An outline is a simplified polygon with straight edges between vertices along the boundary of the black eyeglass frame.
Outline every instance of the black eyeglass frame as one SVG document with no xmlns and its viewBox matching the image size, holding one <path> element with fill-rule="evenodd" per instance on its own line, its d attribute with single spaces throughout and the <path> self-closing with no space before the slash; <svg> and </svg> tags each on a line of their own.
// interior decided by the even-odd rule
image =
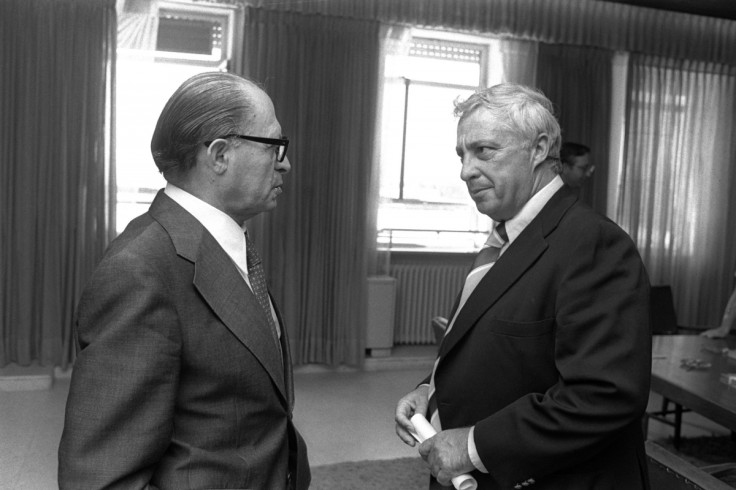
<svg viewBox="0 0 736 490">
<path fill-rule="evenodd" d="M 236 134 L 229 134 L 224 136 L 216 138 L 217 139 L 237 138 L 250 141 L 278 146 L 277 157 L 277 162 L 283 162 L 286 155 L 289 143 L 288 137 L 284 136 L 280 138 L 270 138 L 253 136 Z M 205 141 L 203 144 L 208 148 L 212 142 L 212 141 Z"/>
</svg>

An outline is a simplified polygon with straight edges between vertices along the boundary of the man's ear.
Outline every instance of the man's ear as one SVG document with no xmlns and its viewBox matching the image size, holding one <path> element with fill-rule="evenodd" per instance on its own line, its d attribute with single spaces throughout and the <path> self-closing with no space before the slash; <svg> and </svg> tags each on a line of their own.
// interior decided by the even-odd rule
<svg viewBox="0 0 736 490">
<path fill-rule="evenodd" d="M 548 156 L 550 147 L 550 140 L 549 136 L 545 133 L 540 133 L 537 137 L 531 151 L 532 157 L 533 168 L 535 168 L 540 164 L 546 160 Z"/>
<path fill-rule="evenodd" d="M 214 172 L 219 175 L 226 171 L 229 163 L 229 156 L 227 152 L 228 148 L 228 141 L 221 138 L 213 141 L 206 150 L 206 154 L 205 158 L 208 166 Z"/>
</svg>

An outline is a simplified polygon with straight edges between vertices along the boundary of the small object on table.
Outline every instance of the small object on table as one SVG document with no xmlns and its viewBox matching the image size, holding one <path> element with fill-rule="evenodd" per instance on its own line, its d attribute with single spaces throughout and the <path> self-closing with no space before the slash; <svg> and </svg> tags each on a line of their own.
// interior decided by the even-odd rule
<svg viewBox="0 0 736 490">
<path fill-rule="evenodd" d="M 683 358 L 681 361 L 681 367 L 689 371 L 696 370 L 706 370 L 708 369 L 713 365 L 709 362 L 705 361 L 701 359 L 693 358 Z"/>
<path fill-rule="evenodd" d="M 725 355 L 729 355 L 730 351 L 728 347 L 719 348 L 707 346 L 703 347 L 702 346 L 702 350 L 725 356 Z"/>
</svg>

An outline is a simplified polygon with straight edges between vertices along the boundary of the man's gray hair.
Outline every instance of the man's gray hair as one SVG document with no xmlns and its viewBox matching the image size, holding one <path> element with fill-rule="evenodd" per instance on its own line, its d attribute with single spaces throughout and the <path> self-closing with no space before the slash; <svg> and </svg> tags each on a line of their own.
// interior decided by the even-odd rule
<svg viewBox="0 0 736 490">
<path fill-rule="evenodd" d="M 487 109 L 495 119 L 515 133 L 527 149 L 531 147 L 538 136 L 543 133 L 547 134 L 550 143 L 547 160 L 554 160 L 553 168 L 559 173 L 559 157 L 561 141 L 561 130 L 559 124 L 554 115 L 553 103 L 540 91 L 523 85 L 508 83 L 502 83 L 483 90 L 478 91 L 464 100 L 455 102 L 454 114 L 462 120 L 480 107 Z"/>
<path fill-rule="evenodd" d="M 250 96 L 249 87 L 258 87 L 255 83 L 234 74 L 223 72 L 207 72 L 195 75 L 184 82 L 169 99 L 160 115 L 151 140 L 151 151 L 157 167 L 167 180 L 175 179 L 182 176 L 196 164 L 197 151 L 202 143 L 233 133 L 239 133 L 246 129 L 241 126 L 255 108 Z"/>
</svg>

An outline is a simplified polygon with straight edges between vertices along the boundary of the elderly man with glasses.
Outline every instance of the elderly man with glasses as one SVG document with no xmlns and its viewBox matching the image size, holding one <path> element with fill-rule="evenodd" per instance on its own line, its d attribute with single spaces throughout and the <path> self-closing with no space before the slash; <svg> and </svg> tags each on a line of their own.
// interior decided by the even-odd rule
<svg viewBox="0 0 736 490">
<path fill-rule="evenodd" d="M 169 99 L 159 118 L 150 146 L 154 160 L 167 182 L 145 214 L 133 220 L 111 246 L 89 282 L 79 304 L 76 332 L 78 356 L 74 366 L 59 454 L 59 485 L 61 489 L 130 488 L 190 489 L 201 488 L 308 489 L 310 477 L 305 444 L 292 422 L 294 395 L 287 330 L 267 290 L 261 261 L 246 233 L 245 221 L 276 206 L 290 162 L 285 154 L 288 146 L 269 96 L 254 83 L 232 74 L 216 72 L 197 75 L 184 82 Z"/>
</svg>

